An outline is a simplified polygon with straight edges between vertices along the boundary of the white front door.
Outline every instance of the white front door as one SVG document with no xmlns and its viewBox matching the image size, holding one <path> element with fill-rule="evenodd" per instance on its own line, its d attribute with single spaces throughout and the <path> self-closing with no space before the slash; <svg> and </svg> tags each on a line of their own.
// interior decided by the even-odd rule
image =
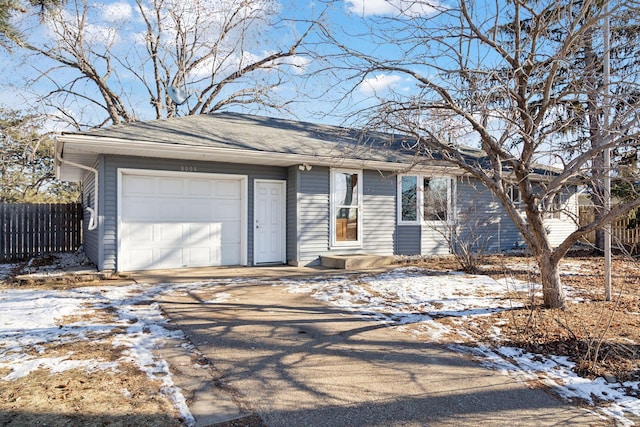
<svg viewBox="0 0 640 427">
<path fill-rule="evenodd" d="M 286 263 L 285 238 L 285 211 L 286 207 L 285 202 L 286 181 L 262 180 L 255 180 L 254 235 L 254 263 Z"/>
</svg>

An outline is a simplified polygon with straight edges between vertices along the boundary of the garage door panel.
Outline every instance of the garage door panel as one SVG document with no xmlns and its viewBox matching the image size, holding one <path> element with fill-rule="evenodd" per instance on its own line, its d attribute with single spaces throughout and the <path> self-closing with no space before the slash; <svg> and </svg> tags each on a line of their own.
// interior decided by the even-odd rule
<svg viewBox="0 0 640 427">
<path fill-rule="evenodd" d="M 124 235 L 128 235 L 130 240 L 144 244 L 147 244 L 154 241 L 154 225 L 149 223 L 128 223 L 123 225 L 122 230 Z M 134 249 L 133 247 L 130 249 Z"/>
<path fill-rule="evenodd" d="M 143 249 L 132 249 L 128 251 L 123 255 L 126 258 L 122 261 L 127 265 L 133 266 L 130 269 L 138 269 L 134 266 L 141 265 L 152 265 L 154 258 L 153 249 L 149 248 Z"/>
<path fill-rule="evenodd" d="M 183 224 L 167 223 L 159 223 L 154 225 L 157 235 L 156 241 L 165 246 L 176 246 L 181 244 L 183 240 L 184 232 L 183 228 Z"/>
<path fill-rule="evenodd" d="M 150 269 L 228 265 L 240 264 L 242 260 L 242 246 L 243 206 L 242 202 L 243 188 L 241 179 L 212 178 L 174 177 L 140 177 L 123 173 L 121 195 L 120 248 L 118 266 L 119 270 L 146 270 Z"/>
<path fill-rule="evenodd" d="M 213 200 L 205 199 L 196 199 L 191 202 L 190 209 L 188 212 L 188 217 L 192 221 L 211 221 L 215 220 L 215 212 L 217 208 L 216 204 Z"/>
<path fill-rule="evenodd" d="M 221 265 L 219 251 L 206 247 L 195 247 L 193 248 L 188 248 L 184 249 L 188 258 L 190 267 L 197 267 L 214 266 Z"/>
<path fill-rule="evenodd" d="M 189 245 L 195 245 L 202 244 L 202 242 L 217 241 L 221 241 L 221 237 L 222 223 L 209 223 L 205 224 L 201 223 L 192 223 L 187 225 L 187 236 L 186 243 Z"/>
<path fill-rule="evenodd" d="M 169 195 L 180 196 L 184 194 L 184 179 L 176 178 L 155 178 L 158 184 L 158 188 L 162 190 L 162 194 L 169 196 Z"/>
<path fill-rule="evenodd" d="M 195 180 L 191 180 L 187 194 L 190 196 L 211 197 L 213 196 L 213 183 L 209 180 L 197 180 L 193 179 Z"/>
<path fill-rule="evenodd" d="M 221 265 L 235 265 L 240 264 L 241 260 L 240 252 L 241 248 L 241 244 L 225 244 L 221 252 Z"/>
<path fill-rule="evenodd" d="M 186 266 L 184 261 L 183 252 L 183 248 L 167 247 L 169 248 L 158 248 L 154 250 L 154 263 L 160 268 L 168 268 L 175 267 Z"/>
<path fill-rule="evenodd" d="M 214 211 L 216 212 L 215 218 L 220 221 L 229 221 L 236 222 L 240 220 L 241 210 L 241 204 L 239 200 L 217 200 L 217 204 L 218 208 Z"/>
<path fill-rule="evenodd" d="M 227 227 L 222 228 L 221 233 L 221 240 L 223 244 L 240 244 L 240 235 L 234 231 L 241 226 L 239 221 L 232 222 L 228 222 L 224 222 Z"/>
<path fill-rule="evenodd" d="M 216 181 L 216 191 L 215 196 L 221 198 L 239 199 L 241 185 L 239 181 L 222 181 Z"/>
<path fill-rule="evenodd" d="M 146 221 L 156 219 L 154 214 L 157 210 L 155 206 L 151 207 L 149 205 L 150 202 L 144 199 L 127 197 L 123 199 L 122 208 L 122 219 L 129 221 L 139 221 L 143 220 Z"/>
<path fill-rule="evenodd" d="M 150 193 L 154 191 L 155 181 L 153 177 L 137 176 L 133 175 L 129 175 L 126 179 L 126 185 L 123 186 L 123 196 L 134 195 L 145 195 Z"/>
<path fill-rule="evenodd" d="M 185 210 L 184 202 L 178 198 L 174 199 L 160 199 L 147 205 L 147 209 L 151 208 L 155 209 L 157 213 L 153 216 L 162 221 L 179 221 L 183 219 Z"/>
</svg>

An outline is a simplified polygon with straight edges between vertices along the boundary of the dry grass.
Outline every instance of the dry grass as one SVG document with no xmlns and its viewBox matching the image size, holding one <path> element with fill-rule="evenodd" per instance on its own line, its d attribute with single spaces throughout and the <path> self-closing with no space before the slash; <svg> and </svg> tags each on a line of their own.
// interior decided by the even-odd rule
<svg viewBox="0 0 640 427">
<path fill-rule="evenodd" d="M 53 373 L 48 369 L 38 369 L 21 378 L 7 381 L 0 379 L 0 425 L 23 426 L 45 425 L 50 426 L 150 426 L 167 427 L 183 425 L 180 415 L 169 398 L 161 392 L 162 385 L 160 381 L 151 379 L 135 365 L 122 359 L 124 347 L 114 345 L 113 338 L 124 332 L 120 326 L 105 333 L 85 334 L 85 340 L 73 335 L 62 335 L 63 340 L 41 344 L 36 347 L 25 347 L 20 353 L 34 358 L 43 357 L 52 358 L 61 357 L 79 361 L 117 362 L 117 368 L 91 371 L 80 368 Z M 112 309 L 108 307 L 102 310 L 87 310 L 59 319 L 59 327 L 81 322 L 108 324 L 117 320 Z M 0 369 L 0 378 L 11 373 L 10 369 Z"/>
<path fill-rule="evenodd" d="M 570 299 L 563 310 L 542 308 L 541 297 L 528 292 L 519 293 L 513 292 L 508 296 L 525 307 L 500 312 L 465 323 L 461 331 L 459 322 L 455 324 L 460 332 L 449 338 L 456 341 L 480 341 L 490 345 L 509 345 L 523 348 L 530 352 L 545 355 L 553 354 L 567 356 L 576 362 L 578 374 L 588 377 L 602 376 L 609 381 L 640 381 L 640 266 L 635 260 L 619 258 L 612 260 L 612 301 L 604 301 L 604 261 L 598 257 L 576 257 L 563 260 L 561 270 L 563 284 L 570 288 Z M 539 280 L 531 258 L 493 256 L 484 258 L 481 267 L 482 272 L 496 278 L 516 279 L 535 283 Z M 438 261 L 431 260 L 427 266 L 432 269 L 454 269 L 459 268 L 451 258 Z M 504 341 L 497 343 L 491 329 L 498 324 Z M 449 319 L 438 319 L 444 323 L 456 321 Z M 640 397 L 638 390 L 633 393 Z"/>
<path fill-rule="evenodd" d="M 88 372 L 84 369 L 73 369 L 54 374 L 47 369 L 38 369 L 24 377 L 9 381 L 0 381 L 0 425 L 32 425 L 65 426 L 72 425 L 95 426 L 124 426 L 139 425 L 172 426 L 182 425 L 179 416 L 170 400 L 160 392 L 161 384 L 157 381 L 152 380 L 131 363 L 119 361 L 117 369 Z M 48 358 L 71 355 L 74 360 L 95 360 L 101 362 L 111 362 L 120 360 L 122 348 L 113 345 L 110 338 L 97 341 L 77 341 L 62 343 L 48 343 L 43 349 Z M 9 370 L 3 370 L 0 375 L 7 375 Z"/>
<path fill-rule="evenodd" d="M 9 382 L 2 382 L 0 386 L 0 425 L 30 426 L 35 425 L 62 426 L 74 425 L 91 426 L 129 426 L 134 425 L 177 426 L 182 425 L 177 414 L 170 401 L 159 393 L 160 385 L 150 379 L 135 366 L 121 362 L 117 371 L 97 371 L 90 373 L 77 369 L 54 375 L 47 370 L 37 370 L 25 377 Z M 104 352 L 111 352 L 103 348 Z"/>
</svg>

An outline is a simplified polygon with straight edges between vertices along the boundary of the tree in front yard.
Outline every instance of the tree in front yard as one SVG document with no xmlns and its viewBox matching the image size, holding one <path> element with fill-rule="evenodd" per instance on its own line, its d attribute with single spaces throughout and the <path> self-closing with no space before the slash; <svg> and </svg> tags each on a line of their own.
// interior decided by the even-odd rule
<svg viewBox="0 0 640 427">
<path fill-rule="evenodd" d="M 556 247 L 551 245 L 544 219 L 561 209 L 559 201 L 568 187 L 588 182 L 605 149 L 623 152 L 632 149 L 638 142 L 638 67 L 621 68 L 606 84 L 588 85 L 594 70 L 574 65 L 584 52 L 585 38 L 589 37 L 593 51 L 602 52 L 604 18 L 609 15 L 613 21 L 624 15 L 629 29 L 638 24 L 637 2 L 556 1 L 552 0 L 492 2 L 458 1 L 451 2 L 397 1 L 395 12 L 377 16 L 365 16 L 368 31 L 343 37 L 335 30 L 324 35 L 335 49 L 333 59 L 339 69 L 352 71 L 351 78 L 360 86 L 384 81 L 397 82 L 396 88 L 377 93 L 377 102 L 360 110 L 360 116 L 372 128 L 413 135 L 418 143 L 410 147 L 417 154 L 416 161 L 436 157 L 451 163 L 482 182 L 506 210 L 539 265 L 545 306 L 557 308 L 564 306 L 565 298 L 558 267 L 560 260 L 581 237 L 640 205 L 638 193 L 574 232 Z M 568 147 L 567 142 L 576 139 L 576 132 L 589 136 L 589 115 L 583 115 L 585 127 L 578 129 L 574 117 L 581 106 L 595 99 L 599 104 L 598 112 L 608 111 L 608 122 L 598 143 Z M 467 147 L 475 144 L 484 151 L 485 157 L 474 156 Z M 519 204 L 510 195 L 515 188 L 519 194 Z M 353 46 L 353 38 L 370 41 Z"/>
</svg>

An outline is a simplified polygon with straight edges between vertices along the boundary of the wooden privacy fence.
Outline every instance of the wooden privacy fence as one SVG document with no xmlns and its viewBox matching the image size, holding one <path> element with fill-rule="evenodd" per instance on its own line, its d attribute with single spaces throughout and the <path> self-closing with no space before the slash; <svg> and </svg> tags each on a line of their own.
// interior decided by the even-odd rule
<svg viewBox="0 0 640 427">
<path fill-rule="evenodd" d="M 80 247 L 82 238 L 82 209 L 81 204 L 12 204 L 0 203 L 0 261 L 13 261 L 22 260 L 34 256 L 50 253 L 75 251 Z"/>
<path fill-rule="evenodd" d="M 611 235 L 612 245 L 625 248 L 635 253 L 640 246 L 640 228 L 636 227 L 629 227 L 630 219 L 626 216 L 617 219 L 611 223 Z M 580 225 L 584 225 L 594 220 L 594 212 L 592 207 L 580 207 L 580 217 L 579 219 Z M 585 240 L 591 243 L 595 243 L 595 231 L 586 235 L 586 239 Z"/>
</svg>

